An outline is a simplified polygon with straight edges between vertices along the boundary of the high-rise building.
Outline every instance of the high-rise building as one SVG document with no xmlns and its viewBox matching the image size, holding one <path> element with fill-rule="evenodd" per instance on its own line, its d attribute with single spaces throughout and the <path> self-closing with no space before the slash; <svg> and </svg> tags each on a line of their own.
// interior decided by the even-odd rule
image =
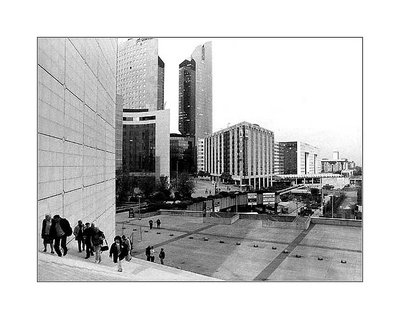
<svg viewBox="0 0 400 319">
<path fill-rule="evenodd" d="M 274 134 L 272 131 L 262 128 L 258 125 L 245 122 L 240 123 L 217 132 L 205 138 L 204 143 L 205 171 L 210 173 L 213 179 L 217 179 L 224 173 L 230 174 L 237 185 L 258 189 L 271 186 L 273 172 L 274 154 Z"/>
<path fill-rule="evenodd" d="M 208 42 L 195 48 L 191 56 L 191 60 L 185 60 L 179 66 L 180 70 L 179 87 L 179 129 L 182 134 L 194 136 L 196 141 L 212 133 L 212 47 L 211 42 Z"/>
<path fill-rule="evenodd" d="M 309 144 L 297 141 L 290 142 L 282 142 L 276 143 L 275 148 L 275 174 L 286 175 L 291 174 L 295 175 L 304 174 L 306 175 L 311 174 L 319 174 L 320 172 L 319 149 Z"/>
<path fill-rule="evenodd" d="M 42 220 L 46 214 L 57 215 L 67 218 L 72 226 L 77 224 L 78 220 L 95 223 L 104 233 L 109 242 L 115 236 L 115 130 L 117 39 L 111 38 L 38 38 L 38 136 L 38 220 Z"/>
<path fill-rule="evenodd" d="M 140 110 L 128 109 L 124 109 L 123 118 L 123 167 L 133 176 L 141 177 L 144 176 L 151 176 L 158 180 L 161 176 L 170 177 L 170 123 L 169 110 L 163 110 L 147 112 L 140 112 Z"/>
<path fill-rule="evenodd" d="M 182 62 L 179 66 L 179 130 L 181 134 L 194 137 L 196 132 L 196 106 L 195 102 L 196 78 L 195 70 L 196 72 L 195 63 L 193 59 L 190 61 L 186 60 Z"/>
<path fill-rule="evenodd" d="M 115 126 L 115 155 L 116 167 L 116 171 L 121 170 L 122 170 L 122 149 L 123 127 L 123 99 L 122 95 L 117 94 L 116 99 L 116 105 Z"/>
<path fill-rule="evenodd" d="M 164 109 L 164 63 L 158 55 L 158 40 L 153 38 L 132 38 L 118 45 L 118 51 L 117 88 L 117 93 L 123 95 L 124 109 L 141 109 L 151 111 L 160 110 Z"/>
</svg>

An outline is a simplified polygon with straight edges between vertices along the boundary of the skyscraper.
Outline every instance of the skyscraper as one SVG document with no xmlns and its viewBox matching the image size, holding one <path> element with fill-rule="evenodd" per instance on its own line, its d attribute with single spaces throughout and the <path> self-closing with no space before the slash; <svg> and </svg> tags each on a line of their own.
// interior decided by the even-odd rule
<svg viewBox="0 0 400 319">
<path fill-rule="evenodd" d="M 117 93 L 122 95 L 124 103 L 123 109 L 138 109 L 146 111 L 164 110 L 164 63 L 158 55 L 158 40 L 151 38 L 132 38 L 118 45 L 118 51 L 117 88 Z"/>
<path fill-rule="evenodd" d="M 179 66 L 179 131 L 184 135 L 188 135 L 194 137 L 196 130 L 196 115 L 195 100 L 196 78 L 195 69 L 196 71 L 194 59 L 190 60 L 192 61 L 184 60 Z"/>
<path fill-rule="evenodd" d="M 191 57 L 191 61 L 185 60 L 179 66 L 180 70 L 179 85 L 179 129 L 182 134 L 194 136 L 196 145 L 198 139 L 204 138 L 212 133 L 212 49 L 211 42 L 208 42 L 195 48 Z"/>
</svg>

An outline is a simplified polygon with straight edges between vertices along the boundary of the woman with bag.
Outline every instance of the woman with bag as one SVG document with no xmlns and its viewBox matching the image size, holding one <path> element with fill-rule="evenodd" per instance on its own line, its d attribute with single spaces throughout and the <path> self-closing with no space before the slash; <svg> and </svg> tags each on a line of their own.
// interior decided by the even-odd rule
<svg viewBox="0 0 400 319">
<path fill-rule="evenodd" d="M 131 251 L 132 247 L 130 239 L 128 238 L 124 235 L 122 237 L 122 243 L 124 243 L 126 245 L 128 252 L 127 256 L 126 254 L 125 260 L 129 262 L 131 259 L 132 258 L 130 254 L 129 253 Z"/>
<path fill-rule="evenodd" d="M 98 227 L 95 227 L 94 230 L 93 234 L 92 241 L 94 247 L 95 255 L 95 263 L 100 263 L 101 261 L 101 256 L 103 241 L 105 238 L 104 234 L 100 231 Z"/>
<path fill-rule="evenodd" d="M 122 260 L 128 255 L 128 251 L 127 246 L 123 243 L 121 237 L 117 235 L 114 239 L 114 243 L 112 244 L 110 249 L 109 256 L 113 258 L 113 262 L 118 264 L 118 271 L 122 273 L 122 269 L 121 260 Z"/>
</svg>

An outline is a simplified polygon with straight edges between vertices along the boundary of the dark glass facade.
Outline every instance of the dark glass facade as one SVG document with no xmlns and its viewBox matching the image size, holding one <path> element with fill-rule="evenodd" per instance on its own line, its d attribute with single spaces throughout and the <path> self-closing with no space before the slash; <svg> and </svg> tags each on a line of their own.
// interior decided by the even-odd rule
<svg viewBox="0 0 400 319">
<path fill-rule="evenodd" d="M 279 142 L 280 152 L 281 162 L 283 165 L 283 174 L 297 174 L 297 142 Z"/>
<path fill-rule="evenodd" d="M 179 65 L 179 129 L 180 133 L 184 135 L 195 136 L 196 131 L 196 107 L 195 103 L 196 75 L 195 73 L 196 69 L 194 60 L 190 61 L 186 60 Z"/>
<path fill-rule="evenodd" d="M 177 134 L 170 134 L 170 168 L 171 176 L 175 178 L 177 170 L 179 174 L 184 172 L 191 174 L 196 172 L 195 150 L 194 141 L 194 137 L 190 137 Z"/>
<path fill-rule="evenodd" d="M 130 125 L 123 125 L 123 168 L 131 173 L 155 173 L 155 124 Z"/>
</svg>

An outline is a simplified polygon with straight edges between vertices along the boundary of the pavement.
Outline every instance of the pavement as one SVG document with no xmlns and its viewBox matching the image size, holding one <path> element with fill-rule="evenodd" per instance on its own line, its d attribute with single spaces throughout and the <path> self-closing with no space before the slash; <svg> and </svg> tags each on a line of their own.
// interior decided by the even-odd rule
<svg viewBox="0 0 400 319">
<path fill-rule="evenodd" d="M 79 253 L 76 248 L 70 245 L 67 256 L 59 257 L 54 254 L 38 252 L 38 281 L 42 282 L 45 281 L 117 281 L 218 281 L 218 279 L 212 278 L 206 276 L 185 271 L 174 268 L 145 261 L 133 257 L 130 262 L 122 261 L 123 272 L 118 272 L 117 267 L 108 256 L 108 252 L 102 253 L 102 262 L 99 264 L 94 263 L 94 256 L 87 260 L 85 258 L 85 253 Z"/>
<path fill-rule="evenodd" d="M 145 260 L 144 250 L 148 246 L 154 246 L 156 253 L 156 262 L 158 262 L 158 252 L 163 247 L 166 253 L 165 264 L 174 268 L 229 281 L 362 281 L 362 228 L 358 227 L 323 225 L 313 223 L 307 231 L 290 229 L 272 228 L 263 228 L 261 220 L 250 220 L 240 219 L 232 225 L 218 225 L 204 224 L 202 218 L 198 217 L 176 216 L 161 215 L 148 218 L 129 220 L 127 212 L 116 215 L 116 234 L 132 235 L 135 257 Z M 151 218 L 154 222 L 158 217 L 161 221 L 161 229 L 154 228 L 150 230 L 148 222 Z"/>
</svg>

